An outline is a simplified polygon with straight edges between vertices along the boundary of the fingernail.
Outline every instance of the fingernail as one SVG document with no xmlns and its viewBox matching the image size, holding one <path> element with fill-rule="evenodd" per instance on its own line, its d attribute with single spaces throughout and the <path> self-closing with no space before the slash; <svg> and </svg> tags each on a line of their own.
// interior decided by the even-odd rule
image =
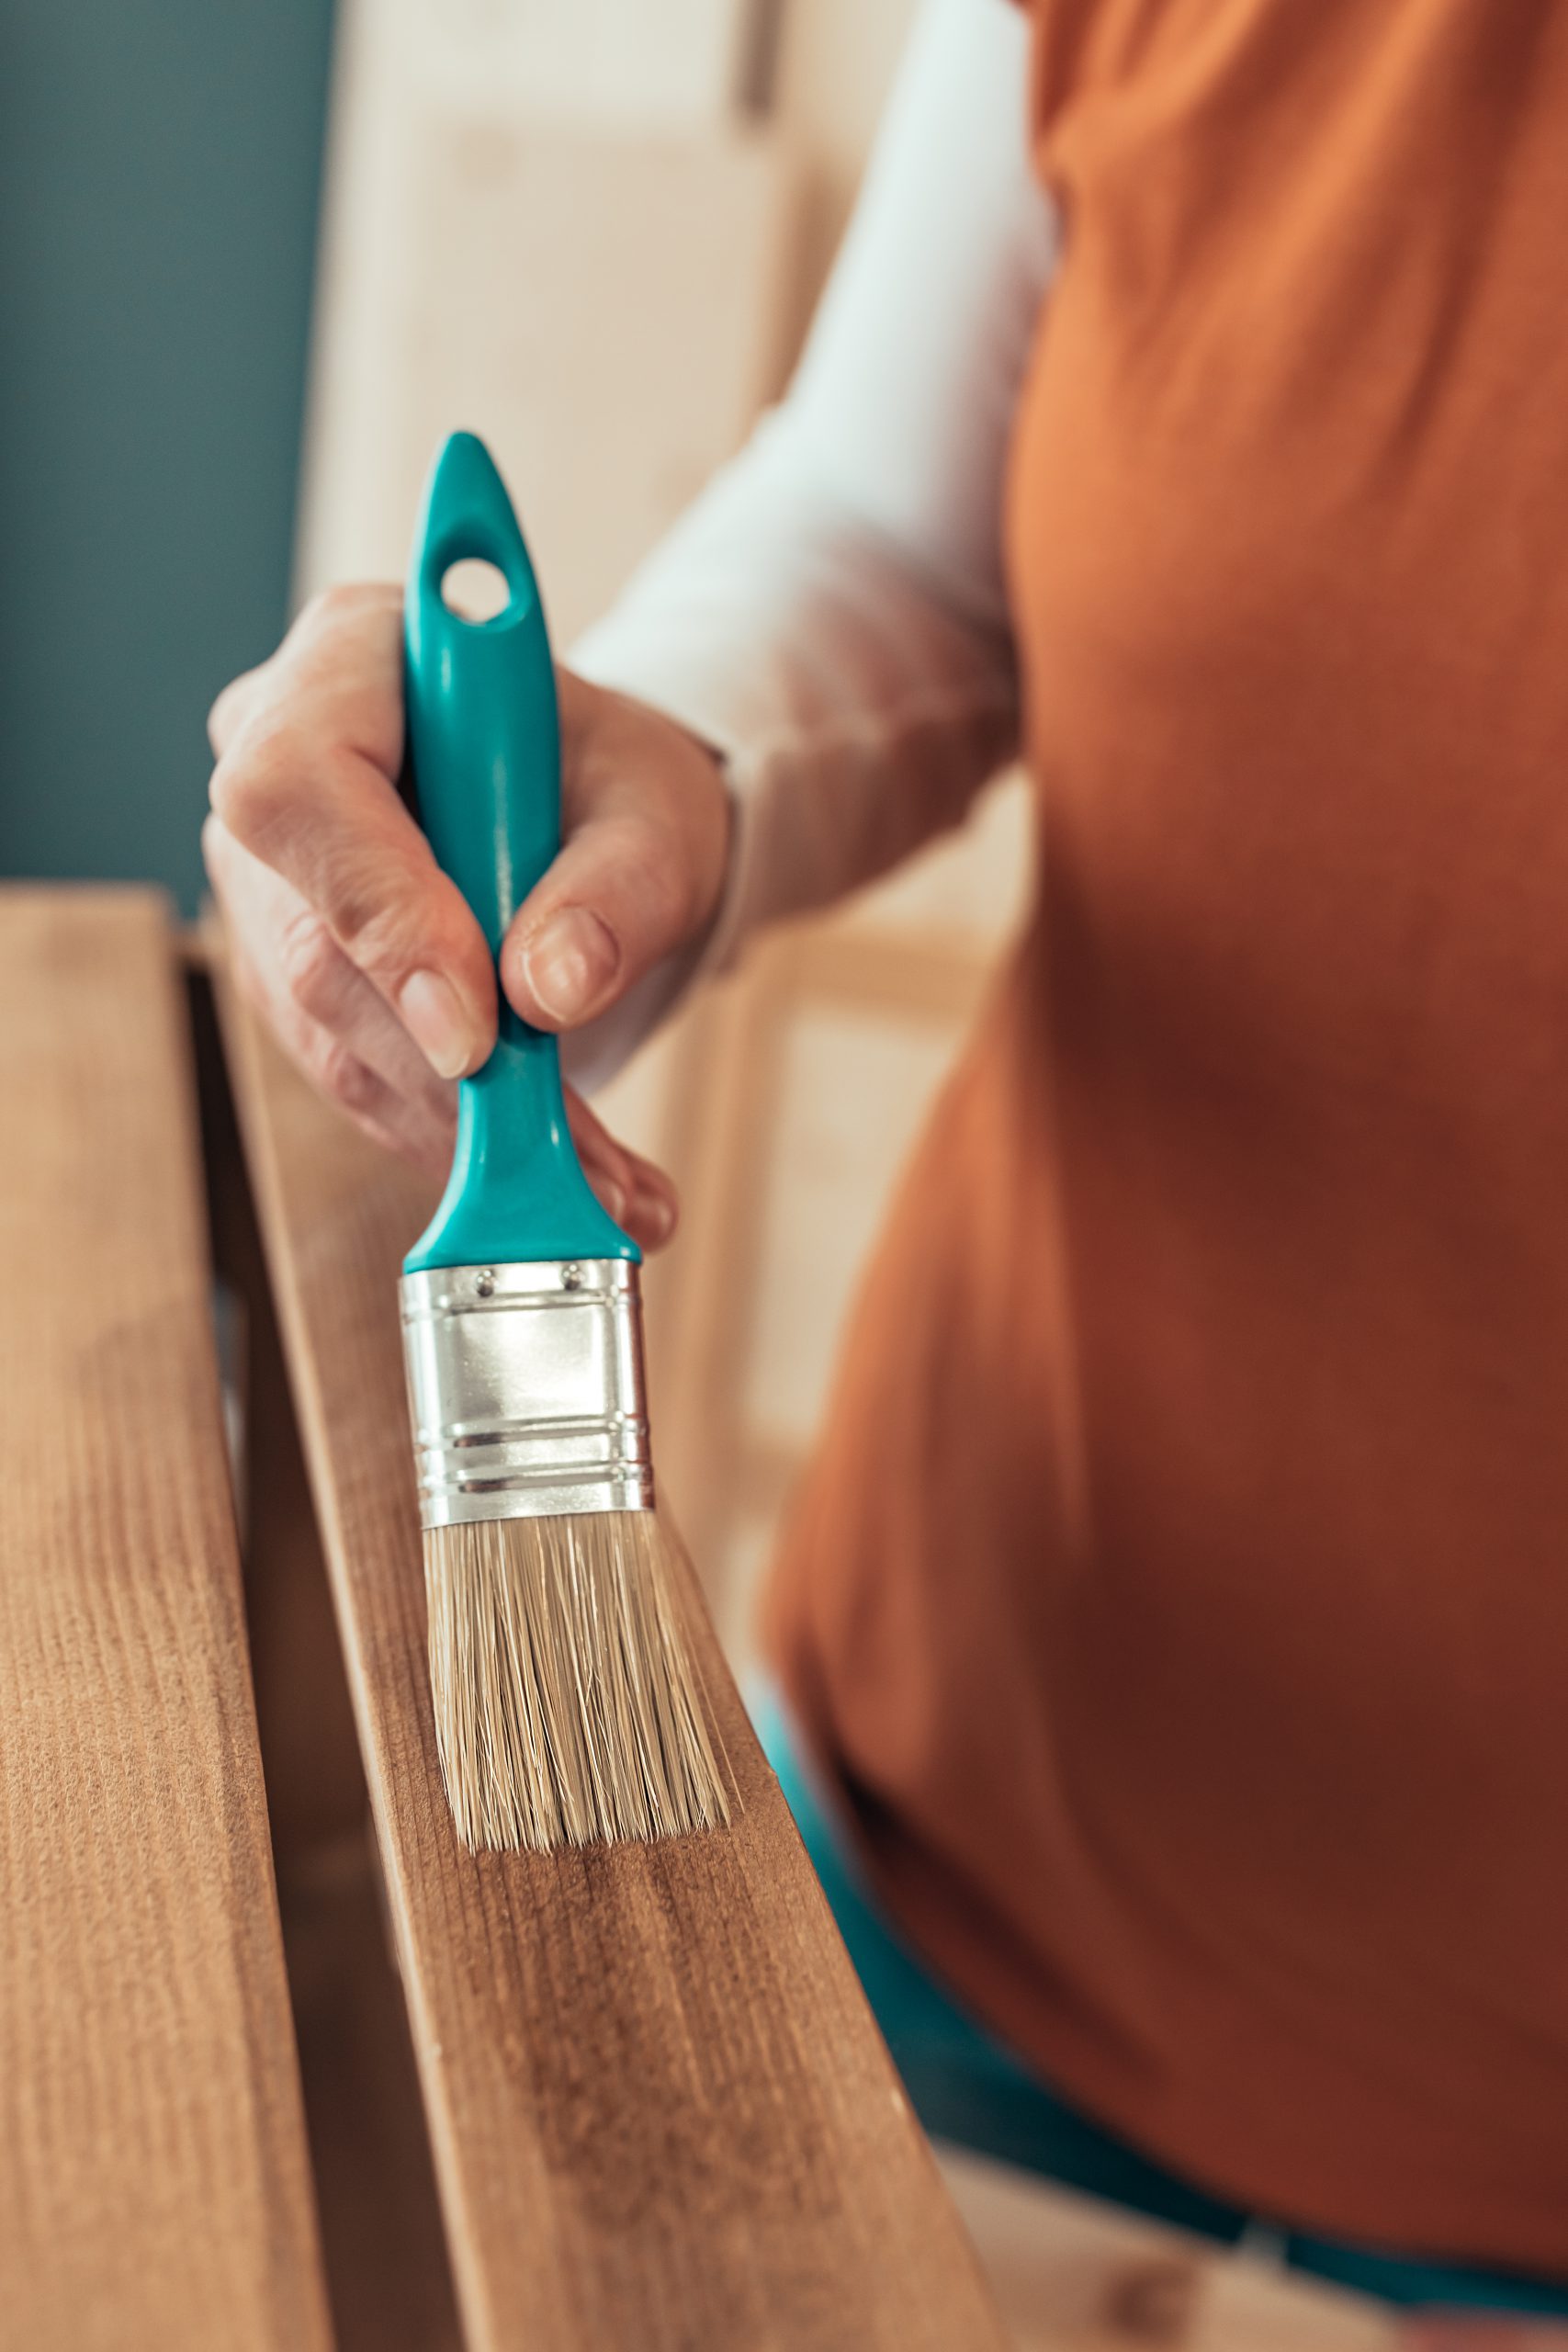
<svg viewBox="0 0 1568 2352">
<path fill-rule="evenodd" d="M 585 908 L 571 908 L 554 915 L 525 943 L 523 957 L 524 974 L 537 1005 L 551 1018 L 565 1024 L 580 1017 L 613 979 L 620 959 L 617 944 L 602 921 Z"/>
<path fill-rule="evenodd" d="M 462 1075 L 471 1061 L 475 1042 L 472 1026 L 452 985 L 441 974 L 420 970 L 405 983 L 398 998 L 399 1010 L 406 1028 L 440 1078 L 451 1080 Z"/>
</svg>

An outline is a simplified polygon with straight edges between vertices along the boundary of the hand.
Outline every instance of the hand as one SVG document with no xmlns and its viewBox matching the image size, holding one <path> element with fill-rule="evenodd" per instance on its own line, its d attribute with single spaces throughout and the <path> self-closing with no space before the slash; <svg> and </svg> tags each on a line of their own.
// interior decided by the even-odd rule
<svg viewBox="0 0 1568 2352">
<path fill-rule="evenodd" d="M 389 585 L 332 589 L 307 607 L 275 656 L 223 691 L 209 719 L 216 762 L 203 844 L 209 876 L 226 919 L 238 983 L 311 1080 L 382 1143 L 441 1171 L 451 1154 L 456 1080 L 483 1064 L 496 1035 L 496 979 L 484 939 L 458 890 L 443 874 L 396 790 L 403 747 L 400 591 Z M 700 934 L 716 907 L 728 851 L 728 801 L 718 763 L 705 746 L 659 712 L 558 671 L 563 757 L 563 850 L 514 919 L 501 953 L 501 984 L 515 1012 L 541 1029 L 569 1030 L 605 1011 L 659 960 Z M 645 1247 L 658 1247 L 675 1227 L 674 1192 L 660 1171 L 617 1144 L 569 1089 L 571 1130 L 591 1182 L 611 1213 Z"/>
</svg>

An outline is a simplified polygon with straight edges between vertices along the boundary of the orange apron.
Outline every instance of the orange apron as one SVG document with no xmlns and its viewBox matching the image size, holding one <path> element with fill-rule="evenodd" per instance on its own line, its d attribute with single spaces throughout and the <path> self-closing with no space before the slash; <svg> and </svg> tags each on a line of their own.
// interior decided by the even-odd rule
<svg viewBox="0 0 1568 2352">
<path fill-rule="evenodd" d="M 790 1703 L 846 1806 L 879 1897 L 951 1987 L 1085 2109 L 1194 2180 L 1308 2227 L 1447 2256 L 1568 2273 L 1568 5 L 1534 0 L 1039 0 L 1035 68 L 1041 164 L 1064 209 L 1067 242 L 1018 418 L 1007 531 L 1044 847 L 1037 911 L 908 1171 L 853 1323 L 828 1425 L 771 1584 L 766 1634 Z"/>
</svg>

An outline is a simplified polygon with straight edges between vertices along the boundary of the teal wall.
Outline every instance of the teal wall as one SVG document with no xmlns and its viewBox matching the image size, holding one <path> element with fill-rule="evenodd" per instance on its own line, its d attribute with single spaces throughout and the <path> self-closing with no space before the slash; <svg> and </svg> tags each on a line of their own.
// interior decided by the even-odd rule
<svg viewBox="0 0 1568 2352">
<path fill-rule="evenodd" d="M 286 614 L 328 67 L 331 0 L 0 0 L 0 875 L 155 876 L 192 907 L 200 878 L 197 837 L 206 782 L 205 710 L 221 683 L 270 650 Z"/>
</svg>

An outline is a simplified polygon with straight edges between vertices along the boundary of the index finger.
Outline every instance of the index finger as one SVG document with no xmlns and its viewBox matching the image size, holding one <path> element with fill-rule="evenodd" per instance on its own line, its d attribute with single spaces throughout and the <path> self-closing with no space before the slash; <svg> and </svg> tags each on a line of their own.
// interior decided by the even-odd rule
<svg viewBox="0 0 1568 2352">
<path fill-rule="evenodd" d="M 215 709 L 213 726 L 225 741 L 209 791 L 214 812 L 242 846 L 287 880 L 319 915 L 337 943 L 392 1005 L 442 1077 L 461 1076 L 482 1060 L 493 1042 L 497 1007 L 493 966 L 481 932 L 457 887 L 443 873 L 396 788 L 403 745 L 400 598 L 396 589 L 333 594 L 308 609 L 271 663 L 236 684 L 230 707 Z"/>
</svg>

